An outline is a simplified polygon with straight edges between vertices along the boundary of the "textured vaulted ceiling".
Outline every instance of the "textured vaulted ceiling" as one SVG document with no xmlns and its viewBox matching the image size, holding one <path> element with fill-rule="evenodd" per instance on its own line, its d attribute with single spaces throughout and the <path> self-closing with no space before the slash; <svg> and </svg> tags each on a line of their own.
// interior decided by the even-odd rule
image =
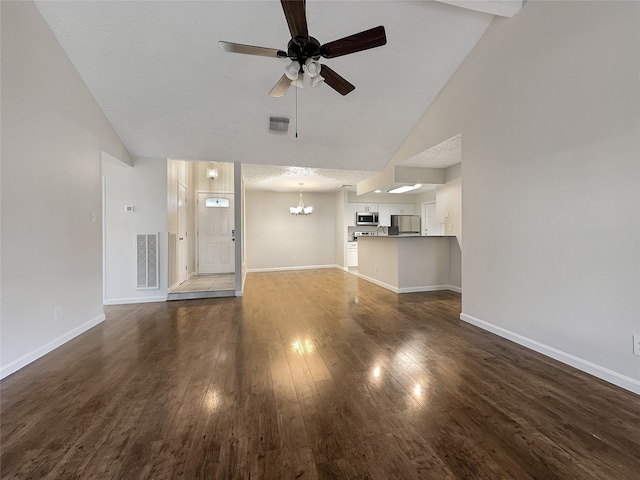
<svg viewBox="0 0 640 480">
<path fill-rule="evenodd" d="M 386 27 L 388 45 L 332 60 L 321 59 L 357 87 L 345 98 L 324 84 L 316 88 L 292 89 L 281 99 L 266 96 L 281 75 L 288 60 L 226 53 L 218 49 L 218 40 L 285 49 L 290 36 L 279 1 L 186 1 L 40 1 L 37 5 L 101 107 L 133 155 L 143 156 L 377 172 L 384 168 L 423 113 L 489 25 L 493 16 L 433 1 L 307 1 L 307 15 L 310 34 L 323 43 L 379 25 Z M 291 117 L 290 130 L 285 136 L 268 133 L 269 116 Z M 298 139 L 294 134 L 296 126 L 296 90 Z"/>
</svg>

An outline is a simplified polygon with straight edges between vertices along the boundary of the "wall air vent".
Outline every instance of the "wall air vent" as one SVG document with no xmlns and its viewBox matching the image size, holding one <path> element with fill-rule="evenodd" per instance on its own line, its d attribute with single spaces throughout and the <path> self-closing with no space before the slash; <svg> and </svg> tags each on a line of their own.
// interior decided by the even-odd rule
<svg viewBox="0 0 640 480">
<path fill-rule="evenodd" d="M 158 239 L 159 233 L 153 233 L 149 234 L 136 234 L 136 262 L 137 290 L 148 289 L 159 289 L 159 267 L 158 263 L 159 251 Z"/>
<path fill-rule="evenodd" d="M 270 117 L 269 132 L 274 133 L 281 134 L 285 134 L 288 132 L 289 122 L 289 118 L 281 117 Z"/>
</svg>

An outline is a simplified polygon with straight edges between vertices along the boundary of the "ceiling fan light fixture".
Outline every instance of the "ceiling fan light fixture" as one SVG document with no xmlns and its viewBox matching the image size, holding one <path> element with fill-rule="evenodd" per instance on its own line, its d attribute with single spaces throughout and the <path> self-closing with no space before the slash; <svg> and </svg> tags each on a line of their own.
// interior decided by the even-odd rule
<svg viewBox="0 0 640 480">
<path fill-rule="evenodd" d="M 300 67 L 300 63 L 296 61 L 292 61 L 289 65 L 286 66 L 284 72 L 287 77 L 288 78 L 293 81 L 297 80 L 299 75 Z"/>
<path fill-rule="evenodd" d="M 322 83 L 323 81 L 324 83 L 324 78 L 320 75 L 318 75 L 313 78 L 312 79 L 312 87 L 316 87 Z"/>
<path fill-rule="evenodd" d="M 301 74 L 297 79 L 292 81 L 291 84 L 292 85 L 299 88 L 304 88 L 303 81 L 303 77 Z"/>
<path fill-rule="evenodd" d="M 311 78 L 313 78 L 319 75 L 321 68 L 321 64 L 312 58 L 308 58 L 305 62 L 303 69 L 306 74 Z"/>
</svg>

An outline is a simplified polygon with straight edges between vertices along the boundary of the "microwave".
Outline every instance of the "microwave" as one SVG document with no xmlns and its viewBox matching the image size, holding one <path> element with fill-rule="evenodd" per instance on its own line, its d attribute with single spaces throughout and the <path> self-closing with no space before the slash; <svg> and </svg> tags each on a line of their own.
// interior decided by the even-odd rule
<svg viewBox="0 0 640 480">
<path fill-rule="evenodd" d="M 379 222 L 379 216 L 378 212 L 357 212 L 356 215 L 356 225 L 361 226 L 378 226 Z"/>
</svg>

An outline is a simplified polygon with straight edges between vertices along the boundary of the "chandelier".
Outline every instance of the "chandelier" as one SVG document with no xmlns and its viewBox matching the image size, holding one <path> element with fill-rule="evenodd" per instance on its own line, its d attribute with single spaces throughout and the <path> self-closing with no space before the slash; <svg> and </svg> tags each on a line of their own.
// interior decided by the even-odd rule
<svg viewBox="0 0 640 480">
<path fill-rule="evenodd" d="M 303 183 L 299 183 L 300 189 L 299 199 L 299 203 L 297 207 L 290 207 L 290 213 L 296 215 L 307 215 L 311 214 L 313 210 L 312 206 L 305 207 L 304 205 L 302 193 L 302 187 Z"/>
<path fill-rule="evenodd" d="M 209 180 L 213 180 L 218 178 L 218 169 L 214 168 L 214 164 L 212 161 L 211 164 L 210 168 L 207 168 L 206 176 Z"/>
</svg>

